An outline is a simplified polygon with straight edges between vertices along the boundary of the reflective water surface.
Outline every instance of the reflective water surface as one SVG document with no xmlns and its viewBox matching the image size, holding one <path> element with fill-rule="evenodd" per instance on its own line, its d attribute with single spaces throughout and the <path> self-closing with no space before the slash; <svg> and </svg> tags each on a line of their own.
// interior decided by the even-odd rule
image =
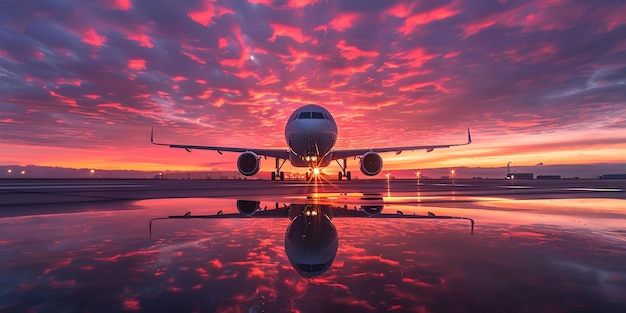
<svg viewBox="0 0 626 313">
<path fill-rule="evenodd" d="M 178 312 L 339 312 L 393 311 L 398 312 L 624 312 L 626 307 L 626 200 L 607 199 L 523 200 L 476 198 L 453 202 L 410 195 L 386 196 L 337 194 L 277 199 L 171 199 L 108 203 L 105 208 L 84 204 L 66 205 L 49 214 L 17 216 L 12 214 L 0 219 L 0 309 L 7 312 L 107 312 L 111 311 Z M 473 234 L 469 218 L 475 221 Z"/>
</svg>

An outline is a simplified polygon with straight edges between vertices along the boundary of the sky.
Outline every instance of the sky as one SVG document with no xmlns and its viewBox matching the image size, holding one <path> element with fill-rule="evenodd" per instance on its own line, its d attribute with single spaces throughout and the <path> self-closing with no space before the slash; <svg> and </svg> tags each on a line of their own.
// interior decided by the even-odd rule
<svg viewBox="0 0 626 313">
<path fill-rule="evenodd" d="M 472 129 L 472 145 L 448 149 L 384 154 L 384 170 L 454 167 L 503 167 L 510 161 L 519 166 L 566 164 L 626 163 L 626 4 L 622 1 L 461 1 L 405 1 L 247 0 L 235 1 L 181 0 L 51 1 L 0 1 L 0 165 L 10 164 L 129 170 L 236 170 L 236 154 L 183 150 L 149 145 L 150 128 L 154 126 L 155 140 L 168 143 L 273 148 L 285 148 L 284 125 L 291 112 L 303 104 L 316 103 L 329 109 L 339 125 L 338 149 L 457 143 L 466 141 L 466 128 Z M 274 161 L 261 160 L 262 170 L 272 170 Z M 348 166 L 358 173 L 358 160 Z"/>
</svg>

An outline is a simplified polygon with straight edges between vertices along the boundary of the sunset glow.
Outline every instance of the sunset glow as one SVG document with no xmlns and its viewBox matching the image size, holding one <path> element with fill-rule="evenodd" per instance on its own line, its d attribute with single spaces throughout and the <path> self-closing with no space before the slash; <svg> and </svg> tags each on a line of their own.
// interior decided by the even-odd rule
<svg viewBox="0 0 626 313">
<path fill-rule="evenodd" d="M 626 18 L 626 5 L 618 1 L 496 1 L 478 4 L 468 0 L 442 1 L 208 1 L 158 2 L 143 0 L 41 2 L 5 1 L 0 4 L 0 142 L 0 165 L 35 165 L 83 168 L 159 171 L 172 170 L 236 170 L 237 154 L 171 149 L 150 145 L 150 127 L 159 141 L 186 144 L 264 148 L 287 148 L 283 129 L 289 115 L 301 105 L 316 103 L 330 110 L 340 127 L 336 149 L 458 143 L 465 142 L 467 128 L 472 129 L 472 145 L 447 149 L 383 154 L 384 168 L 381 177 L 389 170 L 472 167 L 501 167 L 513 160 L 517 165 L 626 163 Z M 262 171 L 272 170 L 274 161 L 261 160 Z M 349 161 L 350 170 L 358 173 L 358 161 Z M 336 163 L 323 171 L 337 173 Z M 288 165 L 283 170 L 295 170 Z"/>
</svg>

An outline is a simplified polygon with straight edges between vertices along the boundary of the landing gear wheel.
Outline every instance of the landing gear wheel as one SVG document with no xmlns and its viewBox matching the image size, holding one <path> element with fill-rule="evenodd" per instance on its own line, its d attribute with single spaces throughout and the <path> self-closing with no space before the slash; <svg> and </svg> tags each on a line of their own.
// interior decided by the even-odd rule
<svg viewBox="0 0 626 313">
<path fill-rule="evenodd" d="M 347 181 L 351 181 L 351 172 L 349 171 L 347 172 L 346 173 L 346 177 Z"/>
<path fill-rule="evenodd" d="M 281 181 L 284 180 L 284 172 L 282 172 L 280 171 L 283 165 L 285 164 L 286 160 L 287 159 L 281 159 L 283 160 L 282 165 L 280 162 L 281 158 L 276 157 L 275 160 L 275 171 L 271 173 L 271 180 L 273 181 L 279 178 Z"/>
<path fill-rule="evenodd" d="M 342 172 L 338 172 L 338 179 L 340 182 L 343 178 L 343 173 Z"/>
</svg>

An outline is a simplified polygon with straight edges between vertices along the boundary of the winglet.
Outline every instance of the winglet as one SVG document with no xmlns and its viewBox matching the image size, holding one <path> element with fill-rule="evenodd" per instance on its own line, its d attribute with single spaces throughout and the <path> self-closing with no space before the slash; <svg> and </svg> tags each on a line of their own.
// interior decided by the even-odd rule
<svg viewBox="0 0 626 313">
<path fill-rule="evenodd" d="M 154 144 L 153 133 L 153 126 L 151 129 L 151 135 L 150 139 L 152 144 Z"/>
<path fill-rule="evenodd" d="M 470 144 L 472 142 L 471 137 L 470 130 L 468 127 L 468 142 L 466 143 Z"/>
</svg>

